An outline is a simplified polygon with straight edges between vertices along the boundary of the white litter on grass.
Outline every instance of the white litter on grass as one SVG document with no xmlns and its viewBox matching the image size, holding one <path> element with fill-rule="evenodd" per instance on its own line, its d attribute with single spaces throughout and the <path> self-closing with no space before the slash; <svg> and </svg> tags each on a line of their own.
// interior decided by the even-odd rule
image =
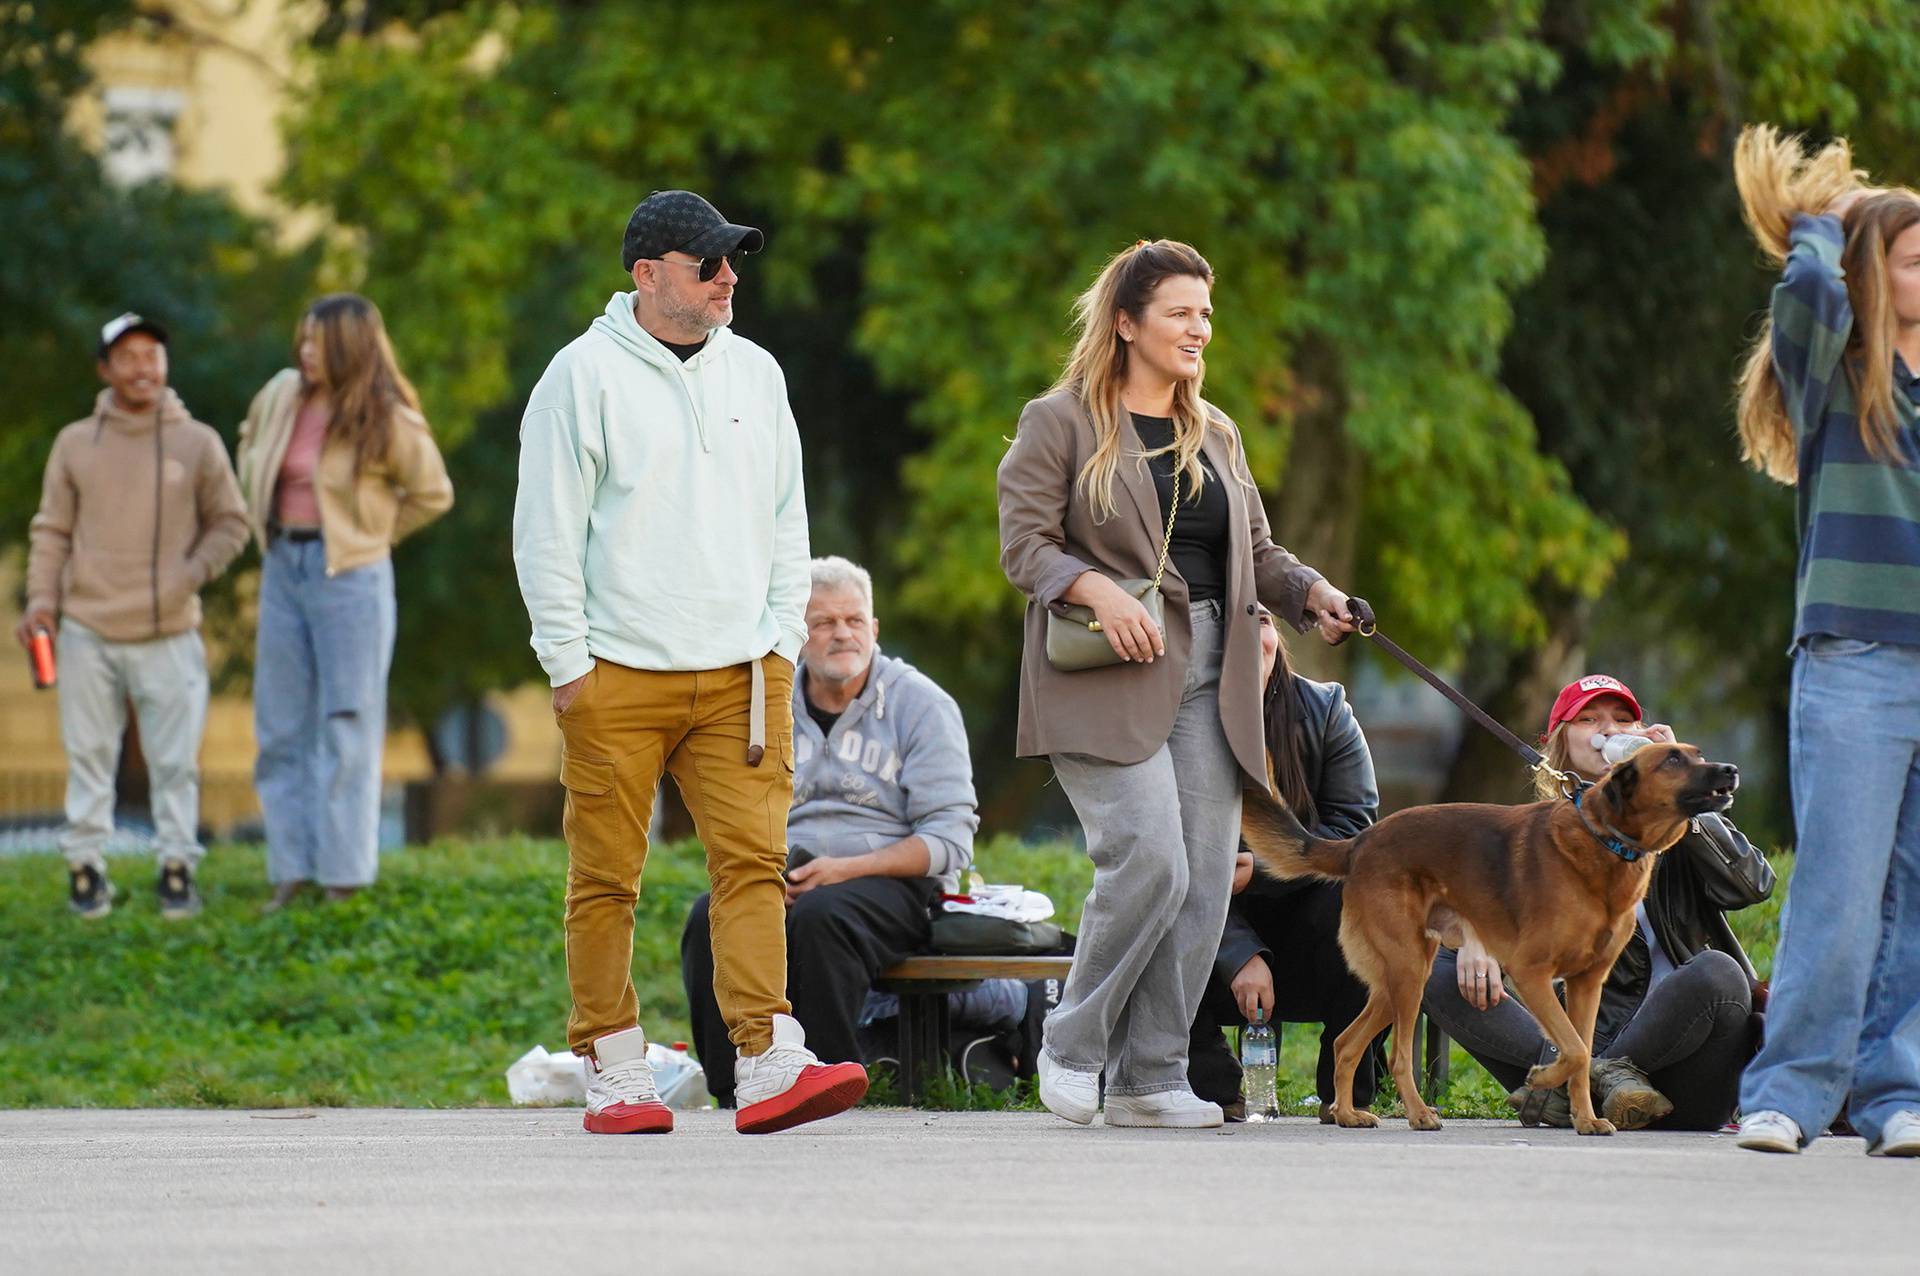
<svg viewBox="0 0 1920 1276">
<path fill-rule="evenodd" d="M 552 1053 L 537 1044 L 508 1067 L 505 1074 L 511 1103 L 524 1106 L 567 1106 L 584 1104 L 587 1084 L 587 1060 L 568 1051 Z M 647 1044 L 647 1058 L 663 1103 L 670 1108 L 689 1111 L 710 1107 L 702 1066 L 685 1051 L 651 1042 Z"/>
</svg>

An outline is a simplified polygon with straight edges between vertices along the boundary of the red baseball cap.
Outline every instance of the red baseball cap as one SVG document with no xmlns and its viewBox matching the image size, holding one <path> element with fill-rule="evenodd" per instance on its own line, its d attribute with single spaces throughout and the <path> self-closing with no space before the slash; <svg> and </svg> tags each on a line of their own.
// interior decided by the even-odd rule
<svg viewBox="0 0 1920 1276">
<path fill-rule="evenodd" d="M 1546 730 L 1549 735 L 1560 725 L 1574 718 L 1586 705 L 1599 698 L 1613 696 L 1623 699 L 1631 708 L 1637 721 L 1643 718 L 1641 707 L 1630 688 L 1616 678 L 1601 673 L 1585 676 L 1565 686 L 1558 694 L 1549 717 Z"/>
</svg>

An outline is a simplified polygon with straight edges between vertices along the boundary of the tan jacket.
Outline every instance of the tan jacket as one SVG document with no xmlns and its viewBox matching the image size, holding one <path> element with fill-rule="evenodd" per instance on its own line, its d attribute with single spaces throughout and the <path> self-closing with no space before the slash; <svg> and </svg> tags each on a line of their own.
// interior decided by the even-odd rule
<svg viewBox="0 0 1920 1276">
<path fill-rule="evenodd" d="M 146 641 L 198 628 L 202 616 L 197 590 L 225 568 L 246 544 L 246 523 L 232 468 L 218 432 L 191 417 L 174 391 L 167 390 L 155 410 L 134 415 L 120 408 L 103 388 L 92 415 L 67 425 L 57 436 L 44 473 L 42 500 L 31 525 L 27 583 L 27 610 L 46 609 L 73 620 L 112 642 Z"/>
<path fill-rule="evenodd" d="M 1145 760 L 1168 740 L 1184 689 L 1190 646 L 1186 584 L 1170 562 L 1164 579 L 1166 655 L 1151 662 L 1066 673 L 1054 670 L 1045 655 L 1046 612 L 1082 572 L 1096 570 L 1118 579 L 1152 577 L 1159 560 L 1165 515 L 1146 467 L 1123 459 L 1116 476 L 1117 514 L 1099 523 L 1076 478 L 1096 447 L 1092 420 L 1076 396 L 1063 390 L 1028 403 L 998 473 L 1001 561 L 1009 580 L 1027 596 L 1017 738 L 1019 757 L 1075 752 L 1127 765 Z M 1219 698 L 1222 722 L 1237 761 L 1249 778 L 1266 785 L 1261 705 L 1258 601 L 1303 632 L 1307 627 L 1305 596 L 1321 575 L 1273 542 L 1232 421 L 1209 406 L 1214 419 L 1226 425 L 1232 441 L 1210 430 L 1203 447 L 1226 488 L 1230 525 L 1243 530 L 1229 540 L 1223 620 L 1225 643 Z M 1123 417 L 1124 443 L 1134 453 L 1145 451 L 1129 419 Z"/>
<path fill-rule="evenodd" d="M 400 540 L 446 512 L 453 504 L 453 490 L 442 459 L 423 417 L 401 408 L 394 423 L 388 457 L 355 476 L 351 449 L 332 440 L 324 444 L 314 481 L 329 576 L 384 559 Z M 285 368 L 256 394 L 240 433 L 237 461 L 248 521 L 263 553 L 267 547 L 276 490 L 302 395 L 299 371 Z"/>
</svg>

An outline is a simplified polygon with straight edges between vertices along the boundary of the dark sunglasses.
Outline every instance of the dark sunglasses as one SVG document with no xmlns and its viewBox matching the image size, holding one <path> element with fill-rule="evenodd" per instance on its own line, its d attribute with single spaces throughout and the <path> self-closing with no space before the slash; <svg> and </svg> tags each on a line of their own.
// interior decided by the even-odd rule
<svg viewBox="0 0 1920 1276">
<path fill-rule="evenodd" d="M 709 282 L 715 278 L 723 262 L 732 266 L 738 273 L 738 260 L 746 254 L 736 251 L 719 256 L 703 257 L 697 262 L 689 262 L 663 257 L 649 258 L 664 263 L 698 268 L 697 279 L 702 282 Z"/>
</svg>

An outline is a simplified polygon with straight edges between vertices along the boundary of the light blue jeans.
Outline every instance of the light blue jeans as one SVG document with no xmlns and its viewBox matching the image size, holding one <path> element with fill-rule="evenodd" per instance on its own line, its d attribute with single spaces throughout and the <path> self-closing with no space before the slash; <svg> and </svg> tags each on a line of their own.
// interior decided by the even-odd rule
<svg viewBox="0 0 1920 1276">
<path fill-rule="evenodd" d="M 1765 1044 L 1746 1072 L 1741 1091 L 1742 1111 L 1777 1110 L 1794 1119 L 1809 1142 L 1827 1127 L 1851 1092 L 1850 1120 L 1872 1145 L 1895 1112 L 1920 1109 L 1920 647 L 1816 636 L 1797 649 L 1792 681 L 1790 764 L 1798 839 L 1765 1020 Z"/>
<path fill-rule="evenodd" d="M 263 810 L 268 846 L 268 877 L 274 883 L 313 881 L 325 886 L 365 886 L 375 879 L 387 683 L 395 637 L 396 607 L 390 559 L 327 576 L 323 542 L 276 539 L 266 554 L 260 592 L 254 687 L 255 728 L 258 750 L 254 779 Z"/>
</svg>

